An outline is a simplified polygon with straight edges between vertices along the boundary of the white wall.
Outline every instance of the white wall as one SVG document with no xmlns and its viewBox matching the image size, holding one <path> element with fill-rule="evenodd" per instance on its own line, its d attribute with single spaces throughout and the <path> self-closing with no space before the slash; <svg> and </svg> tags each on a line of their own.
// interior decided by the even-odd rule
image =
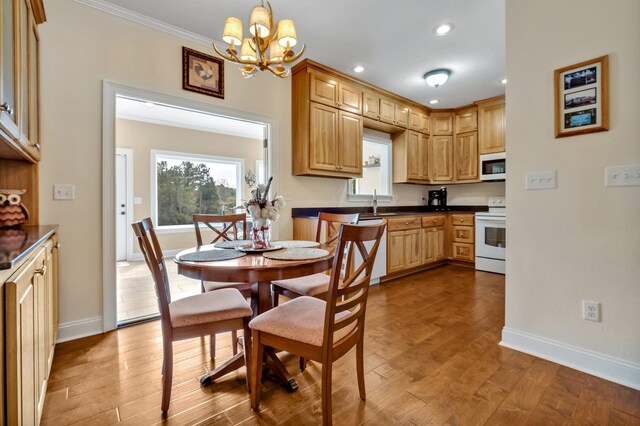
<svg viewBox="0 0 640 426">
<path fill-rule="evenodd" d="M 628 362 L 627 384 L 635 379 L 635 387 L 640 385 L 640 187 L 604 188 L 604 168 L 611 165 L 640 164 L 640 148 L 638 128 L 640 84 L 640 2 L 633 0 L 606 2 L 599 0 L 538 0 L 534 1 L 507 1 L 507 73 L 509 80 L 507 95 L 507 150 L 510 156 L 507 178 L 508 224 L 505 340 L 513 340 L 510 331 L 516 334 L 528 333 L 543 340 L 540 344 L 552 341 L 605 355 L 613 364 L 618 359 Z M 600 56 L 606 54 L 610 57 L 610 132 L 554 139 L 554 120 L 553 71 L 558 68 Z M 524 173 L 541 170 L 558 170 L 558 188 L 554 190 L 524 191 Z M 583 299 L 602 303 L 602 323 L 581 320 L 581 303 Z M 525 338 L 523 347 L 534 342 Z"/>
<path fill-rule="evenodd" d="M 60 225 L 60 238 L 63 245 L 60 255 L 60 321 L 64 324 L 102 317 L 102 205 L 102 85 L 105 80 L 184 98 L 194 99 L 273 118 L 278 123 L 278 136 L 273 142 L 277 162 L 274 166 L 275 188 L 290 199 L 278 225 L 281 238 L 291 238 L 290 207 L 295 206 L 348 206 L 346 180 L 291 176 L 291 98 L 290 79 L 281 80 L 262 73 L 249 80 L 242 79 L 236 65 L 225 64 L 225 99 L 221 100 L 182 90 L 181 49 L 185 46 L 212 53 L 212 47 L 197 44 L 69 0 L 45 0 L 48 21 L 40 27 L 41 51 L 41 78 L 43 159 L 40 165 L 41 223 L 56 223 Z M 397 205 L 416 205 L 429 188 L 418 185 L 394 185 Z M 76 185 L 76 199 L 72 201 L 52 201 L 52 183 L 71 183 Z M 457 193 L 464 198 L 467 193 L 483 199 L 479 185 L 450 186 L 450 194 Z M 208 11 L 212 20 L 223 20 L 225 16 L 216 16 L 214 8 Z"/>
</svg>

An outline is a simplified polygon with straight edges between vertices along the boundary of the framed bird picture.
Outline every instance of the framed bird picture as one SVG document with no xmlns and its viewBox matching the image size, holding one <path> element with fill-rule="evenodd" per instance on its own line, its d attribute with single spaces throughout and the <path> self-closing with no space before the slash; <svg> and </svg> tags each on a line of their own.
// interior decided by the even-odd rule
<svg viewBox="0 0 640 426">
<path fill-rule="evenodd" d="M 197 51 L 183 46 L 183 89 L 215 97 L 224 99 L 224 65 L 223 60 Z"/>
</svg>

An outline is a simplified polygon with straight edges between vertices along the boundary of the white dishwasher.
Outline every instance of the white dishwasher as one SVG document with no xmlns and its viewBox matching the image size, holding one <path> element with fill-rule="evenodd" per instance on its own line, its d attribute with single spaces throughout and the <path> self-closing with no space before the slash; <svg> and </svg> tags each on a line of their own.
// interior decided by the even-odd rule
<svg viewBox="0 0 640 426">
<path fill-rule="evenodd" d="M 387 229 L 381 237 L 381 239 L 374 263 L 374 265 L 370 284 L 378 284 L 380 281 L 380 277 L 386 276 L 387 258 Z M 367 219 L 359 219 L 358 225 L 374 225 L 382 223 L 384 219 L 377 218 Z M 357 268 L 363 261 L 358 250 L 354 248 L 354 267 Z M 368 251 L 372 248 L 374 242 L 368 242 L 364 244 Z"/>
</svg>

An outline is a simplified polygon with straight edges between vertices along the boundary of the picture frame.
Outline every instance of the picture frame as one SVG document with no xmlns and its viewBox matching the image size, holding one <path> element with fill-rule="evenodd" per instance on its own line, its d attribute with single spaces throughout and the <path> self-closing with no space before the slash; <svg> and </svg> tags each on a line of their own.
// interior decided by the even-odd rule
<svg viewBox="0 0 640 426">
<path fill-rule="evenodd" d="M 199 93 L 218 98 L 224 99 L 224 60 L 183 46 L 182 50 L 183 54 L 183 89 L 189 91 Z"/>
<path fill-rule="evenodd" d="M 600 57 L 558 69 L 554 70 L 555 110 L 555 126 L 556 138 L 605 131 L 609 130 L 609 99 L 608 76 L 608 55 Z"/>
</svg>

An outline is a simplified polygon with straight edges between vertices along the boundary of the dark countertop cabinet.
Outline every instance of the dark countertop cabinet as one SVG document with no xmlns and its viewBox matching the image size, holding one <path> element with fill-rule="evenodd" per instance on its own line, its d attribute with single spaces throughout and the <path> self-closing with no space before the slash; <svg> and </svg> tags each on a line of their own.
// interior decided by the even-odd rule
<svg viewBox="0 0 640 426">
<path fill-rule="evenodd" d="M 360 213 L 362 219 L 369 218 L 386 217 L 400 215 L 410 215 L 432 213 L 471 213 L 488 211 L 488 206 L 444 206 L 446 207 L 421 205 L 419 206 L 396 206 L 382 207 L 378 208 L 377 216 L 373 214 L 372 207 L 367 206 L 359 207 L 316 207 L 292 208 L 292 218 L 301 217 L 316 218 L 319 212 L 338 213 Z"/>
<path fill-rule="evenodd" d="M 29 256 L 31 252 L 49 238 L 57 229 L 58 225 L 44 225 L 42 226 L 27 226 L 15 229 L 0 229 L 0 270 L 11 269 Z"/>
</svg>

